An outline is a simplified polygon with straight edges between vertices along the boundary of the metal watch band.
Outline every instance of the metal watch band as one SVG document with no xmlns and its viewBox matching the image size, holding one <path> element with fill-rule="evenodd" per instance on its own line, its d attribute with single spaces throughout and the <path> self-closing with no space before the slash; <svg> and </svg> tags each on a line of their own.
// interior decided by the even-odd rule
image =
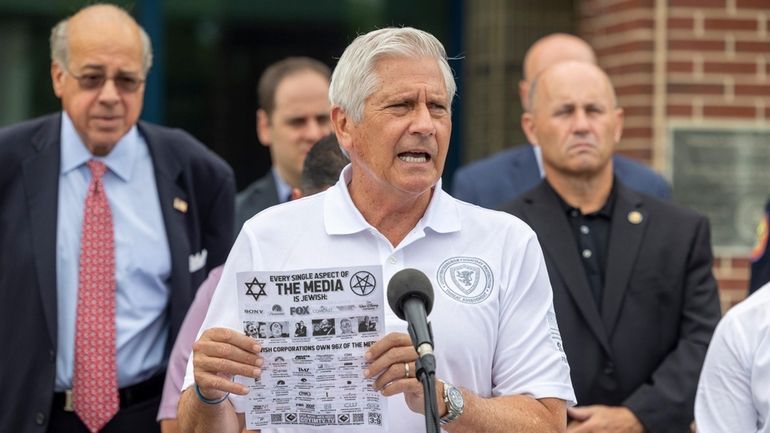
<svg viewBox="0 0 770 433">
<path fill-rule="evenodd" d="M 447 411 L 446 415 L 440 418 L 440 425 L 445 425 L 455 420 L 463 413 L 464 405 L 461 404 L 459 407 L 450 399 L 449 395 L 451 391 L 460 392 L 453 385 L 449 384 L 442 380 L 443 386 L 443 398 Z"/>
</svg>

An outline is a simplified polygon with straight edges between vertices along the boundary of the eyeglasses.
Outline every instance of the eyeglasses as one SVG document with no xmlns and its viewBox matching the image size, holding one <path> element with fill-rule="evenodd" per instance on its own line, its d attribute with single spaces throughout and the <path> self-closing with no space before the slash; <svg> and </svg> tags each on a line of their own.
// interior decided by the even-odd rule
<svg viewBox="0 0 770 433">
<path fill-rule="evenodd" d="M 77 75 L 65 68 L 64 69 L 69 75 L 78 81 L 79 85 L 82 90 L 98 90 L 103 87 L 107 80 L 112 80 L 118 91 L 125 93 L 132 93 L 137 92 L 146 79 L 130 74 L 119 74 L 109 78 L 106 74 L 95 72 L 88 72 L 81 75 Z"/>
</svg>

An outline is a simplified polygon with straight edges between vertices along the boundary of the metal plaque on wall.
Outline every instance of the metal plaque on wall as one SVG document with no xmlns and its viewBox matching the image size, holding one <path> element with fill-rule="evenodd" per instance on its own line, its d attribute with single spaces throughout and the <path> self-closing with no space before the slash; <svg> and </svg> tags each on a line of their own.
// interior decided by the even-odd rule
<svg viewBox="0 0 770 433">
<path fill-rule="evenodd" d="M 756 227 L 762 216 L 764 204 L 770 197 L 770 130 L 733 129 L 717 128 L 712 129 L 678 128 L 672 130 L 672 181 L 674 201 L 708 215 L 710 221 L 713 246 L 747 252 L 756 243 Z"/>
</svg>

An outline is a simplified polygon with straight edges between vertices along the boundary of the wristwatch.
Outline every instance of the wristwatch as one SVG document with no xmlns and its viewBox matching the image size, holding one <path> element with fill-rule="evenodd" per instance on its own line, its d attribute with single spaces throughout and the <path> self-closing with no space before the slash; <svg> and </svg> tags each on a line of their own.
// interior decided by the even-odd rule
<svg viewBox="0 0 770 433">
<path fill-rule="evenodd" d="M 443 399 L 447 409 L 447 414 L 440 418 L 440 424 L 443 426 L 455 420 L 463 413 L 464 407 L 464 399 L 460 390 L 452 385 L 443 381 Z"/>
</svg>

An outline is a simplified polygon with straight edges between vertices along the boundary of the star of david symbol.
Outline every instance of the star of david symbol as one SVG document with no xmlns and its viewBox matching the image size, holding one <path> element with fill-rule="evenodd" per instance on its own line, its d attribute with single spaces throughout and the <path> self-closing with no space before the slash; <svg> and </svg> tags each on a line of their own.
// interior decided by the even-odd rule
<svg viewBox="0 0 770 433">
<path fill-rule="evenodd" d="M 251 282 L 244 282 L 247 288 L 246 295 L 253 296 L 255 301 L 258 301 L 260 296 L 267 296 L 265 289 L 266 283 L 260 283 L 255 276 Z M 254 293 L 253 287 L 256 285 L 259 289 L 258 293 Z"/>
<path fill-rule="evenodd" d="M 351 290 L 356 294 L 360 296 L 366 296 L 373 292 L 375 288 L 376 284 L 376 280 L 372 274 L 366 271 L 361 271 L 354 273 L 350 280 Z"/>
</svg>

